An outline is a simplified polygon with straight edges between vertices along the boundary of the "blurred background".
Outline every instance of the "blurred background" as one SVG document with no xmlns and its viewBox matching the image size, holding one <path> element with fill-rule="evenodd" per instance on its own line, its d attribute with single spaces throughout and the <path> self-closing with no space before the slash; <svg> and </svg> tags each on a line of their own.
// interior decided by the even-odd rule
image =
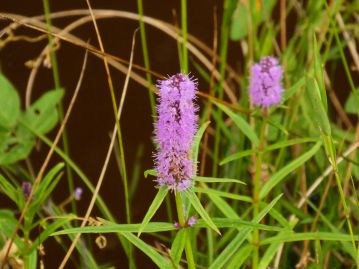
<svg viewBox="0 0 359 269">
<path fill-rule="evenodd" d="M 95 184 L 101 170 L 109 143 L 114 123 L 114 118 L 105 70 L 102 60 L 90 54 L 80 93 L 67 126 L 67 132 L 69 139 L 70 156 Z M 143 171 L 153 167 L 152 157 L 154 149 L 152 141 L 153 127 L 148 90 L 133 80 L 130 81 L 121 121 L 129 179 L 139 177 L 139 185 L 134 194 L 131 210 L 133 223 L 141 221 L 156 192 L 152 178 L 143 178 Z M 0 47 L 0 69 L 17 88 L 24 106 L 26 84 L 29 78 L 30 70 L 24 63 L 36 59 L 49 41 L 45 38 L 36 42 L 28 42 L 22 41 L 12 42 Z M 205 0 L 188 1 L 188 32 L 212 47 L 214 32 L 214 12 L 217 16 L 217 26 L 220 32 L 220 24 L 222 19 L 223 1 Z M 99 28 L 106 52 L 126 60 L 130 59 L 132 36 L 139 25 L 138 21 L 119 18 L 98 19 Z M 152 70 L 164 76 L 179 72 L 178 52 L 176 41 L 157 29 L 146 25 L 148 47 Z M 64 106 L 66 108 L 77 82 L 85 53 L 84 49 L 61 40 L 57 52 L 61 85 L 66 91 Z M 112 156 L 100 194 L 119 223 L 125 223 L 125 206 L 123 194 L 123 186 L 116 159 Z M 144 14 L 171 24 L 179 23 L 180 13 L 180 1 L 170 1 L 152 0 L 144 2 Z M 127 268 L 127 260 L 118 241 L 114 236 L 106 235 L 108 243 L 106 248 L 100 250 L 93 246 L 99 263 L 109 262 L 119 268 Z M 4 0 L 0 4 L 0 11 L 23 16 L 30 17 L 44 14 L 43 1 Z M 42 66 L 34 83 L 32 100 L 36 100 L 43 92 L 55 88 L 51 69 Z M 133 0 L 121 1 L 91 0 L 92 9 L 103 9 L 128 11 L 137 14 L 137 3 Z M 48 269 L 58 265 L 65 253 L 55 244 L 51 244 L 51 239 L 45 242 L 45 263 Z M 228 63 L 241 74 L 246 67 L 242 62 L 241 48 L 239 42 L 229 41 Z M 87 9 L 86 1 L 71 1 L 50 1 L 50 12 L 67 11 L 78 9 Z M 91 20 L 71 33 L 99 48 Z M 348 93 L 343 89 L 349 89 L 344 74 L 343 67 L 332 76 L 333 88 L 337 89 L 340 100 L 344 102 Z M 48 151 L 47 146 L 39 143 L 37 149 L 33 152 L 31 157 L 35 171 L 39 169 Z M 60 203 L 68 197 L 66 177 L 63 177 L 53 196 L 54 203 Z M 84 189 L 83 197 L 79 204 L 79 216 L 84 214 L 92 195 L 75 176 L 75 185 Z M 124 74 L 114 69 L 110 69 L 118 99 L 121 93 L 125 78 Z M 134 63 L 144 65 L 139 32 L 137 33 L 134 54 Z M 190 60 L 190 71 L 199 81 L 199 89 L 204 92 L 208 92 L 208 86 L 197 72 Z M 139 268 L 151 268 L 148 258 L 139 251 L 135 251 Z M 65 17 L 51 21 L 55 27 L 63 28 L 73 21 L 76 17 Z M 20 27 L 15 34 L 37 37 L 43 34 L 27 27 Z M 288 15 L 287 38 L 295 31 L 295 16 Z M 280 6 L 276 5 L 272 13 L 273 20 L 278 20 Z M 164 220 L 166 210 L 162 207 L 162 214 L 157 214 L 154 220 Z M 234 92 L 239 98 L 240 90 L 238 85 L 231 84 Z M 0 199 L 0 207 L 11 206 L 10 202 Z M 10 21 L 0 20 L 0 29 L 8 25 Z M 61 160 L 55 155 L 52 159 L 52 165 Z M 156 240 L 152 237 L 146 239 L 154 245 Z M 92 215 L 102 217 L 95 208 Z M 132 171 L 142 171 L 138 176 Z M 96 237 L 86 237 L 91 241 Z M 54 132 L 49 135 L 54 138 Z"/>
</svg>

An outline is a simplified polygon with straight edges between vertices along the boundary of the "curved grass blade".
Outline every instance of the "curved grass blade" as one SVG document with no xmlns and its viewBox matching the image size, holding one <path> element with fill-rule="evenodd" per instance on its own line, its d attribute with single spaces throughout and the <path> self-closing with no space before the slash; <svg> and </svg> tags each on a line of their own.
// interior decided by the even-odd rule
<svg viewBox="0 0 359 269">
<path fill-rule="evenodd" d="M 233 154 L 223 159 L 220 163 L 220 165 L 223 165 L 232 161 L 240 159 L 244 157 L 250 156 L 254 154 L 257 151 L 253 150 L 245 150 Z"/>
<path fill-rule="evenodd" d="M 179 230 L 172 244 L 171 251 L 171 256 L 176 265 L 178 265 L 180 261 L 185 245 L 187 234 L 185 229 L 180 229 L 182 230 Z"/>
<path fill-rule="evenodd" d="M 190 202 L 194 208 L 197 212 L 203 219 L 208 225 L 211 228 L 219 234 L 221 234 L 217 227 L 216 226 L 213 222 L 208 214 L 201 204 L 199 200 L 194 191 L 190 190 L 191 191 L 187 191 L 183 192 L 183 194 Z"/>
<path fill-rule="evenodd" d="M 171 268 L 169 261 L 164 257 L 157 252 L 153 247 L 147 244 L 143 241 L 131 233 L 127 232 L 121 232 L 121 236 L 122 235 L 135 246 L 139 249 L 145 254 L 160 268 L 166 269 Z"/>
<path fill-rule="evenodd" d="M 268 146 L 263 149 L 264 152 L 268 152 L 274 150 L 279 149 L 290 146 L 299 144 L 318 141 L 317 139 L 309 138 L 299 138 L 297 139 L 293 139 L 276 143 Z M 228 163 L 228 162 L 236 160 L 247 156 L 250 156 L 257 152 L 256 150 L 245 150 L 231 155 L 222 160 L 220 164 L 221 165 Z"/>
<path fill-rule="evenodd" d="M 107 222 L 100 226 L 91 226 L 72 228 L 66 229 L 52 233 L 51 236 L 60 235 L 70 234 L 83 233 L 113 233 L 128 232 L 135 233 L 139 232 L 142 224 L 118 224 L 110 222 Z M 160 232 L 171 231 L 176 229 L 172 223 L 162 222 L 150 222 L 142 229 L 142 233 L 151 233 Z"/>
<path fill-rule="evenodd" d="M 260 199 L 262 199 L 266 197 L 273 188 L 283 180 L 286 176 L 292 172 L 311 158 L 320 148 L 322 143 L 319 141 L 308 151 L 284 167 L 273 175 L 264 185 L 261 189 L 260 192 Z"/>
<path fill-rule="evenodd" d="M 206 177 L 198 176 L 193 179 L 195 181 L 207 183 L 233 183 L 242 184 L 246 185 L 246 183 L 240 180 L 228 178 L 224 178 Z"/>
<path fill-rule="evenodd" d="M 228 198 L 231 199 L 238 200 L 251 203 L 252 202 L 252 198 L 248 196 L 240 195 L 216 190 L 209 188 L 193 187 L 194 192 L 210 194 Z"/>
<path fill-rule="evenodd" d="M 147 178 L 148 176 L 149 175 L 157 177 L 157 173 L 156 170 L 153 169 L 149 169 L 144 172 L 144 177 Z"/>
<path fill-rule="evenodd" d="M 256 134 L 249 124 L 239 115 L 235 113 L 225 106 L 224 105 L 217 102 L 211 100 L 211 102 L 212 102 L 217 106 L 232 119 L 237 126 L 244 134 L 244 135 L 248 137 L 251 142 L 257 146 L 259 145 L 259 140 Z"/>
<path fill-rule="evenodd" d="M 165 186 L 164 186 L 160 188 L 156 196 L 150 206 L 143 220 L 140 228 L 138 232 L 137 236 L 140 236 L 141 233 L 145 227 L 149 222 L 158 209 L 162 203 L 168 192 L 168 188 Z"/>
<path fill-rule="evenodd" d="M 224 266 L 228 261 L 238 250 L 252 230 L 254 228 L 248 227 L 243 229 L 242 229 L 233 239 L 223 250 L 220 255 L 216 258 L 209 268 L 210 269 L 224 268 Z M 280 198 L 282 194 L 278 196 L 269 204 L 262 210 L 259 213 L 253 220 L 252 222 L 255 223 L 259 223 L 264 217 L 274 206 Z"/>
<path fill-rule="evenodd" d="M 237 228 L 250 227 L 254 229 L 269 231 L 283 231 L 285 228 L 267 225 L 255 223 L 249 221 L 245 221 L 240 219 L 220 218 L 212 218 L 212 220 L 217 227 L 220 228 Z M 204 220 L 198 220 L 194 226 L 194 227 L 199 228 L 206 228 L 207 226 Z"/>
<path fill-rule="evenodd" d="M 342 241 L 348 241 L 348 242 L 352 241 L 352 236 L 349 234 L 338 233 L 328 232 L 313 232 L 295 233 L 291 231 L 289 232 L 284 232 L 279 235 L 265 239 L 260 242 L 261 245 L 264 245 L 276 242 L 281 242 L 279 243 L 288 242 L 304 241 L 311 240 L 337 241 L 339 242 Z M 354 241 L 359 241 L 359 236 L 354 236 Z"/>
<path fill-rule="evenodd" d="M 224 199 L 219 196 L 211 194 L 207 194 L 208 196 L 211 200 L 216 206 L 226 217 L 231 218 L 239 218 L 238 214 L 234 211 L 234 210 Z"/>
<path fill-rule="evenodd" d="M 62 226 L 63 226 L 71 220 L 76 218 L 76 215 L 68 215 L 63 218 L 55 220 L 54 222 L 48 225 L 45 229 L 36 239 L 31 246 L 25 253 L 30 253 L 34 251 L 35 252 L 41 243 L 45 241 L 55 230 Z"/>
<path fill-rule="evenodd" d="M 194 163 L 197 164 L 198 160 L 198 155 L 200 144 L 200 142 L 203 136 L 205 131 L 209 125 L 210 123 L 210 121 L 206 121 L 208 122 L 203 123 L 197 132 L 195 136 L 195 137 L 192 148 L 193 155 L 192 155 Z"/>
<path fill-rule="evenodd" d="M 309 102 L 311 109 L 311 114 L 314 120 L 314 124 L 317 125 L 324 134 L 329 136 L 331 133 L 331 128 L 327 113 L 326 114 L 325 108 L 321 99 L 319 86 L 318 85 L 316 80 L 311 77 L 307 76 L 306 79 L 306 93 L 307 99 Z"/>
<path fill-rule="evenodd" d="M 296 82 L 292 87 L 284 91 L 283 95 L 283 99 L 284 101 L 288 99 L 295 94 L 298 90 L 299 89 L 305 85 L 305 78 L 302 78 Z"/>
</svg>

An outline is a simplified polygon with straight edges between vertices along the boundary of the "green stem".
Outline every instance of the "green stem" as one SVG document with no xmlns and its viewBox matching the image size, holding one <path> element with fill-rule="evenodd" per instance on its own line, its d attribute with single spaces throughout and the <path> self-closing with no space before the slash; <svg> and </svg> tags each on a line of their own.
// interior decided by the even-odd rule
<svg viewBox="0 0 359 269">
<path fill-rule="evenodd" d="M 54 80 L 55 89 L 60 89 L 61 85 L 58 64 L 57 57 L 54 49 L 54 43 L 52 35 L 48 35 L 48 39 L 50 55 L 50 59 L 51 63 L 53 76 Z M 49 1 L 47 0 L 43 0 L 43 5 L 45 16 L 48 31 L 51 32 L 52 23 L 50 13 L 51 15 Z M 66 166 L 66 171 L 69 190 L 70 195 L 72 195 L 74 191 L 74 186 L 73 171 L 67 163 Z M 64 129 L 62 136 L 62 142 L 64 150 L 67 156 L 71 155 L 70 154 L 68 139 L 66 129 Z M 63 102 L 58 106 L 59 116 L 60 120 L 62 120 L 64 115 L 63 108 Z M 77 201 L 73 200 L 71 202 L 72 211 L 76 214 L 77 211 L 76 202 Z"/>
<path fill-rule="evenodd" d="M 214 88 L 213 94 L 215 97 L 218 91 L 218 98 L 223 100 L 223 84 L 225 80 L 225 69 L 228 51 L 229 29 L 231 21 L 231 17 L 235 6 L 234 1 L 225 0 L 224 5 L 224 14 L 222 22 L 221 30 L 220 59 L 220 66 L 219 64 L 220 78 L 218 87 Z M 218 163 L 220 151 L 220 128 L 218 124 L 216 125 L 215 136 L 214 148 L 213 161 L 213 169 L 212 171 L 213 177 L 217 177 L 218 171 Z M 222 117 L 222 111 L 218 108 L 218 118 L 221 119 Z"/>
<path fill-rule="evenodd" d="M 152 76 L 150 72 L 147 72 L 150 70 L 150 64 L 148 50 L 146 36 L 145 25 L 143 19 L 143 13 L 144 15 L 143 8 L 143 1 L 141 0 L 137 0 L 138 12 L 140 18 L 139 22 L 140 26 L 140 32 L 141 40 L 142 50 L 144 61 L 145 68 L 148 70 L 146 73 L 146 79 L 149 85 L 149 95 L 152 114 L 153 118 L 154 117 L 156 116 L 155 99 L 153 89 L 153 83 Z"/>
<path fill-rule="evenodd" d="M 189 269 L 195 269 L 196 267 L 194 260 L 193 255 L 192 247 L 190 237 L 187 229 L 186 232 L 186 237 L 185 250 L 188 266 Z M 179 224 L 181 228 L 185 227 L 186 223 L 185 217 L 184 215 L 182 201 L 181 196 L 179 192 L 176 192 L 175 194 L 176 206 L 178 216 Z"/>
<path fill-rule="evenodd" d="M 255 175 L 253 183 L 253 219 L 257 218 L 259 213 L 260 195 L 259 197 L 261 183 L 262 171 L 263 154 L 263 150 L 265 143 L 265 131 L 267 122 L 265 118 L 266 116 L 264 111 L 263 123 L 262 121 L 260 132 L 260 140 L 259 144 L 258 153 L 256 157 L 256 162 Z M 259 231 L 258 229 L 255 229 L 253 233 L 253 244 L 254 246 L 252 260 L 252 269 L 258 269 L 259 259 Z"/>
<path fill-rule="evenodd" d="M 183 71 L 186 75 L 188 72 L 188 53 L 186 43 L 187 45 L 187 0 L 181 0 L 181 25 L 183 42 L 182 43 L 182 73 Z"/>
</svg>

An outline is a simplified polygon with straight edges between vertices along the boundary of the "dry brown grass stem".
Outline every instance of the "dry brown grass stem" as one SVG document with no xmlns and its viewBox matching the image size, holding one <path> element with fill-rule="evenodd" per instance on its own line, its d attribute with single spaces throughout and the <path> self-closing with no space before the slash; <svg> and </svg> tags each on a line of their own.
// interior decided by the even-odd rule
<svg viewBox="0 0 359 269">
<path fill-rule="evenodd" d="M 338 12 L 335 17 L 339 26 L 340 30 L 341 30 L 345 40 L 347 43 L 349 50 L 350 53 L 353 59 L 355 66 L 355 70 L 358 74 L 359 72 L 359 58 L 355 40 L 352 39 L 349 33 L 346 29 L 345 24 L 339 12 Z"/>
<path fill-rule="evenodd" d="M 4 13 L 0 13 L 0 17 L 12 20 L 17 23 L 31 28 L 33 26 L 36 30 L 56 36 L 65 41 L 72 43 L 81 47 L 84 45 L 82 40 L 71 35 L 58 36 L 59 29 L 52 28 L 52 33 L 48 33 L 44 24 L 40 21 L 44 16 L 39 16 L 30 18 L 14 14 Z M 143 21 L 148 24 L 162 31 L 175 40 L 182 42 L 182 37 L 176 32 L 175 27 L 163 21 L 146 16 L 143 16 Z M 138 14 L 124 11 L 94 9 L 93 12 L 96 19 L 113 18 L 117 18 L 115 17 L 139 21 L 140 17 Z M 190 42 L 185 42 L 188 49 L 209 71 L 213 68 L 209 59 L 196 47 Z M 69 11 L 52 13 L 50 18 L 58 18 L 74 16 L 89 16 L 89 10 L 70 10 Z M 223 88 L 228 97 L 233 104 L 237 104 L 237 98 L 227 83 L 223 81 Z M 87 49 L 92 52 L 102 56 L 105 56 L 109 58 L 109 63 L 111 63 L 110 58 L 114 59 L 120 62 L 124 62 L 123 60 L 112 55 L 106 54 L 104 55 L 93 47 L 89 46 Z M 217 69 L 215 69 L 214 76 L 218 82 L 220 79 L 220 75 Z M 133 64 L 133 67 L 150 72 L 151 71 Z M 152 75 L 159 77 L 158 73 Z M 91 17 L 87 20 L 91 21 Z M 15 27 L 10 25 L 9 27 Z M 127 73 L 122 71 L 120 72 Z"/>
</svg>

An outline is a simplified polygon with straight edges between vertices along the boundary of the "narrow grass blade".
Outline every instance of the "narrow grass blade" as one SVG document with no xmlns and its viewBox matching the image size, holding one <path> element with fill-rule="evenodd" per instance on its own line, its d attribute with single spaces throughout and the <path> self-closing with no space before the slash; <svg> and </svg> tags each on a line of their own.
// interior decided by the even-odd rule
<svg viewBox="0 0 359 269">
<path fill-rule="evenodd" d="M 252 228 L 248 227 L 243 229 L 234 237 L 234 238 L 223 250 L 219 256 L 214 261 L 209 268 L 210 269 L 224 268 L 224 266 L 229 259 L 235 254 L 246 239 L 249 234 L 252 230 Z M 252 222 L 255 223 L 259 223 L 264 217 L 274 206 L 280 198 L 283 195 L 279 195 L 268 205 L 262 210 L 259 213 L 256 217 Z"/>
<path fill-rule="evenodd" d="M 326 232 L 315 232 L 297 233 L 290 231 L 289 231 L 276 236 L 264 239 L 259 244 L 264 245 L 276 242 L 284 243 L 285 242 L 291 242 L 302 241 L 313 240 L 336 241 L 340 242 L 343 241 L 352 241 L 352 236 L 349 234 L 338 233 L 330 232 L 332 233 Z M 354 236 L 354 241 L 359 241 L 359 236 Z"/>
<path fill-rule="evenodd" d="M 253 249 L 253 246 L 251 245 L 245 245 L 245 246 L 238 250 L 238 251 L 234 256 L 230 263 L 226 266 L 226 269 L 236 269 L 241 268 L 241 267 L 246 260 L 247 260 Z"/>
<path fill-rule="evenodd" d="M 322 100 L 321 101 L 320 91 L 317 83 L 316 80 L 311 77 L 307 76 L 306 79 L 306 96 L 311 108 L 311 114 L 314 120 L 314 124 L 317 125 L 324 134 L 329 136 L 331 133 L 331 129 L 330 124 L 327 113 L 326 113 Z"/>
<path fill-rule="evenodd" d="M 269 231 L 283 231 L 285 228 L 267 225 L 255 223 L 249 221 L 245 221 L 237 218 L 238 219 L 224 218 L 212 218 L 212 220 L 217 227 L 220 228 L 239 228 L 250 227 L 254 229 Z M 198 220 L 194 226 L 194 227 L 203 228 L 207 227 L 206 221 L 202 220 Z"/>
<path fill-rule="evenodd" d="M 305 78 L 302 78 L 296 82 L 293 86 L 288 89 L 284 91 L 283 96 L 283 100 L 286 100 L 293 96 L 299 89 L 305 85 Z"/>
<path fill-rule="evenodd" d="M 157 252 L 154 248 L 143 241 L 131 233 L 127 232 L 121 232 L 121 236 L 122 235 L 135 246 L 139 249 L 145 254 L 160 268 L 166 269 L 171 268 L 171 267 L 168 260 Z"/>
<path fill-rule="evenodd" d="M 216 195 L 208 194 L 207 194 L 212 202 L 213 202 L 216 206 L 226 217 L 231 218 L 239 218 L 239 217 L 236 212 L 224 199 Z"/>
<path fill-rule="evenodd" d="M 159 190 L 151 205 L 146 214 L 143 220 L 140 228 L 138 232 L 137 236 L 140 236 L 141 233 L 144 228 L 149 222 L 158 209 L 162 203 L 168 192 L 168 188 L 165 186 L 164 186 L 159 189 Z"/>
<path fill-rule="evenodd" d="M 210 123 L 210 121 L 208 121 L 201 125 L 201 126 L 197 132 L 195 136 L 195 137 L 192 148 L 193 155 L 193 160 L 195 164 L 198 162 L 198 154 L 200 146 L 200 142 L 205 132 Z"/>
<path fill-rule="evenodd" d="M 257 146 L 259 145 L 259 140 L 256 134 L 249 124 L 239 115 L 235 113 L 227 107 L 224 105 L 214 101 L 211 101 L 217 106 L 231 118 L 239 129 L 243 132 L 244 135 L 248 137 L 251 142 Z"/>
<path fill-rule="evenodd" d="M 244 157 L 250 156 L 254 154 L 257 151 L 253 150 L 245 150 L 233 154 L 223 159 L 220 163 L 220 165 L 223 165 L 232 161 L 240 159 Z"/>
<path fill-rule="evenodd" d="M 252 202 L 252 198 L 248 196 L 240 195 L 232 193 L 230 193 L 209 188 L 194 187 L 194 192 L 210 194 L 228 198 L 231 199 L 238 200 L 250 203 Z"/>
<path fill-rule="evenodd" d="M 314 33 L 313 38 L 313 43 L 314 63 L 314 72 L 316 80 L 318 83 L 322 103 L 324 107 L 324 110 L 327 112 L 328 109 L 327 98 L 324 81 L 322 66 L 320 55 L 320 53 L 315 35 Z"/>
<path fill-rule="evenodd" d="M 284 141 L 273 144 L 266 147 L 262 150 L 265 152 L 273 151 L 274 150 L 283 148 L 294 145 L 311 142 L 315 142 L 319 140 L 307 137 L 305 138 L 301 138 Z M 250 156 L 257 152 L 256 150 L 243 150 L 245 151 L 238 152 L 227 157 L 221 161 L 220 165 L 222 165 L 235 160 L 248 156 Z"/>
<path fill-rule="evenodd" d="M 176 265 L 178 265 L 180 261 L 185 245 L 187 235 L 185 230 L 183 229 L 182 229 L 178 231 L 174 240 L 172 244 L 171 251 L 171 256 Z"/>
<path fill-rule="evenodd" d="M 211 228 L 219 234 L 220 234 L 219 230 L 213 222 L 208 214 L 201 204 L 199 200 L 194 191 L 190 190 L 191 191 L 183 192 L 184 196 L 188 199 L 194 208 L 197 212 L 203 219 L 208 225 Z"/>
<path fill-rule="evenodd" d="M 55 220 L 54 222 L 48 225 L 45 229 L 34 241 L 31 246 L 27 251 L 26 249 L 26 253 L 36 252 L 36 251 L 40 244 L 48 238 L 54 231 L 60 227 L 64 226 L 66 224 L 70 221 L 76 218 L 76 216 L 74 215 L 68 215 L 63 218 Z"/>
<path fill-rule="evenodd" d="M 62 230 L 55 232 L 50 235 L 54 236 L 57 235 L 61 235 L 81 233 L 113 233 L 128 232 L 135 233 L 139 232 L 142 224 L 118 224 L 110 222 L 106 222 L 100 226 L 91 226 L 72 228 Z M 151 233 L 160 232 L 171 231 L 176 229 L 172 223 L 162 222 L 150 222 L 142 229 L 142 233 Z"/>
<path fill-rule="evenodd" d="M 194 180 L 195 181 L 207 183 L 233 183 L 242 184 L 246 185 L 247 184 L 243 181 L 235 179 L 227 178 L 221 178 L 209 177 L 205 177 L 197 176 L 199 177 L 195 177 Z"/>
<path fill-rule="evenodd" d="M 152 169 L 148 169 L 150 170 L 146 170 L 144 173 L 144 177 L 146 178 L 149 176 L 147 175 L 155 176 L 156 178 L 157 174 L 156 170 Z"/>
<path fill-rule="evenodd" d="M 303 154 L 295 160 L 291 162 L 273 175 L 264 185 L 261 189 L 260 192 L 260 199 L 264 199 L 274 187 L 282 181 L 285 177 L 303 164 L 311 158 L 320 148 L 322 143 L 321 142 L 317 142 L 310 150 Z"/>
</svg>

